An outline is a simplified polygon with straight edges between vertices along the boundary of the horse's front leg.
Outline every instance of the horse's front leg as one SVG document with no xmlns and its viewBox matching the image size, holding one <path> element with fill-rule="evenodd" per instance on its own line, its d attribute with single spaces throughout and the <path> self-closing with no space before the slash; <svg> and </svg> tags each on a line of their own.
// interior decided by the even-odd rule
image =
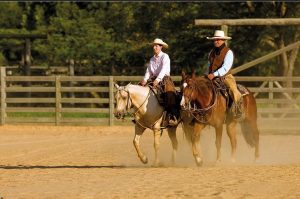
<svg viewBox="0 0 300 199">
<path fill-rule="evenodd" d="M 201 146 L 200 147 L 199 146 L 200 150 L 198 150 L 197 145 L 198 141 L 199 142 L 202 129 L 206 126 L 205 125 L 197 123 L 195 123 L 195 124 L 192 136 L 191 137 L 192 147 L 193 155 L 195 159 L 197 166 L 202 166 L 203 162 L 201 151 Z"/>
<path fill-rule="evenodd" d="M 155 129 L 154 132 L 154 143 L 155 155 L 154 166 L 158 166 L 160 162 L 159 159 L 159 153 L 160 137 L 161 131 L 159 129 Z"/>
<path fill-rule="evenodd" d="M 133 141 L 134 146 L 137 152 L 138 156 L 142 162 L 142 163 L 146 164 L 148 162 L 148 158 L 141 152 L 140 147 L 140 142 L 139 144 L 140 138 L 145 130 L 145 128 L 141 127 L 137 124 L 135 126 L 135 135 Z"/>
<path fill-rule="evenodd" d="M 178 127 L 171 127 L 173 128 L 168 128 L 168 134 L 171 141 L 173 150 L 172 151 L 172 164 L 174 165 L 176 162 L 176 158 L 178 146 L 178 143 L 176 135 L 176 128 Z"/>
</svg>

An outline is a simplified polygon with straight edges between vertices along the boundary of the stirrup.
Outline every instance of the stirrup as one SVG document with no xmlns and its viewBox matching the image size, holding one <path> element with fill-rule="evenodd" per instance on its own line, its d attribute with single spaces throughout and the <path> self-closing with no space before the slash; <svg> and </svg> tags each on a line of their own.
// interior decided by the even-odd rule
<svg viewBox="0 0 300 199">
<path fill-rule="evenodd" d="M 176 119 L 169 119 L 168 124 L 170 126 L 177 126 L 178 124 L 178 120 L 174 117 Z"/>
</svg>

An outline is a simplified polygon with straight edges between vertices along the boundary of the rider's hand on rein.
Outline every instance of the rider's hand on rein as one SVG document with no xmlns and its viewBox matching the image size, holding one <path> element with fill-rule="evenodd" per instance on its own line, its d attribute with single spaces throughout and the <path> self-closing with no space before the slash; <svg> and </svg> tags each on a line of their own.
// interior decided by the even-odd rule
<svg viewBox="0 0 300 199">
<path fill-rule="evenodd" d="M 213 75 L 215 74 L 210 73 L 212 74 L 209 74 L 207 75 L 208 79 L 212 80 L 212 78 L 213 80 L 215 76 Z"/>
<path fill-rule="evenodd" d="M 144 80 L 143 80 L 139 83 L 141 86 L 145 86 L 147 82 Z"/>
<path fill-rule="evenodd" d="M 159 82 L 156 80 L 153 82 L 153 87 L 156 88 L 157 87 Z"/>
</svg>

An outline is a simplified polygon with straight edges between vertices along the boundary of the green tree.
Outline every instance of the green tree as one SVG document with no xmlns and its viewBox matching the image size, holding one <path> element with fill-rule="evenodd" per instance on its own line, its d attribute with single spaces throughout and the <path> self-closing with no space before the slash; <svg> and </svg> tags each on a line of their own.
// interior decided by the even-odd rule
<svg viewBox="0 0 300 199">
<path fill-rule="evenodd" d="M 117 75 L 123 72 L 129 75 L 142 75 L 145 70 L 145 65 L 153 54 L 152 50 L 149 44 L 157 37 L 162 39 L 168 43 L 170 48 L 166 51 L 171 57 L 171 75 L 178 75 L 183 68 L 190 70 L 194 67 L 201 75 L 207 68 L 207 55 L 213 44 L 205 38 L 221 27 L 199 27 L 194 24 L 194 19 L 212 19 L 263 18 L 278 18 L 299 17 L 300 4 L 296 2 L 251 2 L 246 2 L 115 2 L 10 2 L 0 3 L 0 26 L 0 33 L 39 33 L 48 34 L 48 40 L 37 39 L 32 42 L 32 55 L 34 64 L 47 66 L 56 65 L 66 66 L 70 60 L 74 60 L 76 69 L 80 74 Z M 292 26 L 281 27 L 269 26 L 238 26 L 229 28 L 229 35 L 234 38 L 229 43 L 235 54 L 235 66 L 243 64 L 299 40 L 299 29 Z M 240 73 L 242 75 L 290 75 L 295 73 L 300 61 L 296 49 L 283 55 Z M 23 40 L 1 39 L 0 44 L 0 51 L 2 55 L 0 60 L 1 64 L 11 64 L 20 59 L 23 46 Z M 131 69 L 124 72 L 125 67 Z"/>
</svg>

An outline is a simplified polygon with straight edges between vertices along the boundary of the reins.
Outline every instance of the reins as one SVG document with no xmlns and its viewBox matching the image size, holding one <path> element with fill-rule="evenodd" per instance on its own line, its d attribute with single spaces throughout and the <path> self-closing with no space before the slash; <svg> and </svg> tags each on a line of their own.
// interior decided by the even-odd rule
<svg viewBox="0 0 300 199">
<path fill-rule="evenodd" d="M 143 102 L 136 110 L 134 113 L 131 113 L 128 111 L 133 104 L 132 101 L 131 96 L 129 91 L 125 89 L 125 86 L 122 90 L 126 92 L 128 95 L 126 110 L 129 115 L 135 118 L 137 113 L 138 113 L 140 109 L 146 102 L 149 99 L 151 91 L 155 94 L 151 88 L 149 88 L 149 91 L 147 96 Z M 140 120 L 135 120 L 136 123 L 140 125 L 140 126 L 144 128 L 148 128 L 154 130 L 154 128 L 153 128 L 155 124 L 159 121 L 159 119 L 153 123 L 150 127 L 148 127 L 144 125 L 140 122 L 138 121 Z M 163 129 L 165 128 L 159 128 L 159 130 Z M 129 107 L 129 103 L 130 101 L 130 105 Z M 120 89 L 119 91 L 121 91 Z"/>
<path fill-rule="evenodd" d="M 194 117 L 198 122 L 203 123 L 208 123 L 207 118 L 205 117 L 210 110 L 217 104 L 217 92 L 215 87 L 212 82 L 211 80 L 210 82 L 212 86 L 213 95 L 214 99 L 213 100 L 212 99 L 213 103 L 207 107 L 203 108 L 197 108 L 195 103 L 194 102 L 194 107 L 190 106 L 191 102 L 190 100 L 189 104 L 189 107 L 182 110 L 186 111 Z M 195 83 L 193 83 L 192 91 L 190 96 L 192 96 L 193 93 L 195 89 Z M 200 118 L 196 116 L 198 116 L 199 114 Z"/>
</svg>

